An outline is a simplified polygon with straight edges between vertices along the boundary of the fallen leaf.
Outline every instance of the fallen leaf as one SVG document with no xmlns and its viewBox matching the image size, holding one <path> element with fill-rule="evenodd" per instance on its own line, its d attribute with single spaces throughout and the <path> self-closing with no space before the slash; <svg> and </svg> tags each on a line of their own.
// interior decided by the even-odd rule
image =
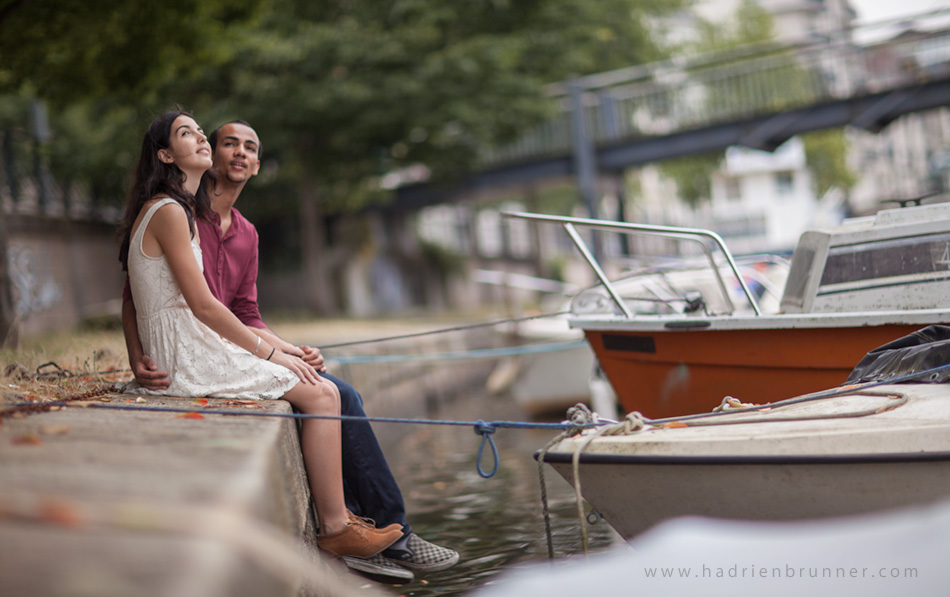
<svg viewBox="0 0 950 597">
<path fill-rule="evenodd" d="M 258 401 L 250 400 L 240 400 L 235 399 L 231 400 L 228 400 L 224 403 L 229 406 L 233 406 L 253 404 L 257 404 Z"/>
<path fill-rule="evenodd" d="M 29 434 L 27 435 L 20 436 L 12 438 L 12 443 L 15 445 L 42 445 L 42 439 L 38 435 L 34 434 Z"/>
<path fill-rule="evenodd" d="M 46 426 L 41 426 L 39 430 L 42 435 L 62 435 L 68 433 L 70 429 L 70 425 L 44 425 Z"/>
<path fill-rule="evenodd" d="M 197 398 L 192 401 L 193 404 L 200 405 L 207 405 L 209 401 L 205 398 Z"/>
<path fill-rule="evenodd" d="M 66 502 L 60 501 L 47 500 L 40 505 L 39 512 L 40 518 L 44 521 L 73 528 L 81 526 L 84 522 L 81 514 L 78 508 Z"/>
<path fill-rule="evenodd" d="M 664 423 L 657 425 L 657 427 L 664 428 L 685 428 L 689 426 L 686 423 L 678 421 L 673 421 L 675 422 Z"/>
<path fill-rule="evenodd" d="M 262 405 L 256 404 L 250 404 L 248 405 L 244 405 L 244 408 L 249 409 L 263 409 Z"/>
<path fill-rule="evenodd" d="M 204 419 L 204 416 L 202 414 L 195 412 L 189 412 L 187 413 L 183 413 L 175 416 L 177 418 L 190 419 Z"/>
<path fill-rule="evenodd" d="M 135 401 L 137 403 L 146 403 L 148 402 L 147 399 L 146 399 L 142 397 L 137 397 Z"/>
</svg>

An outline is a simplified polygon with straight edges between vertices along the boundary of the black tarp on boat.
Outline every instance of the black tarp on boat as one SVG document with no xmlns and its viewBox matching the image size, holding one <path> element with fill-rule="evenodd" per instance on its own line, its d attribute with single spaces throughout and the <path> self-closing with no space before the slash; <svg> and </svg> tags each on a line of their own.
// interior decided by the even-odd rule
<svg viewBox="0 0 950 597">
<path fill-rule="evenodd" d="M 950 326 L 931 325 L 879 347 L 867 353 L 852 371 L 845 384 L 885 381 L 939 368 L 950 364 Z M 950 365 L 945 368 L 933 371 L 921 377 L 905 381 L 941 383 L 950 381 Z"/>
</svg>

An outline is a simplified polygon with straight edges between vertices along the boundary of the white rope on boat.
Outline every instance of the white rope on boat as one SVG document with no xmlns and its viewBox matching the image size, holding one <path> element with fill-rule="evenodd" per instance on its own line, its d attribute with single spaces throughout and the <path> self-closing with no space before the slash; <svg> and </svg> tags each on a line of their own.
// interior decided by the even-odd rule
<svg viewBox="0 0 950 597">
<path fill-rule="evenodd" d="M 605 436 L 626 436 L 641 432 L 646 429 L 679 423 L 685 427 L 742 424 L 764 422 L 780 422 L 862 417 L 889 411 L 905 404 L 909 400 L 905 394 L 855 390 L 851 392 L 825 397 L 862 396 L 886 397 L 890 402 L 861 410 L 821 414 L 782 416 L 773 415 L 776 409 L 801 404 L 801 400 L 791 399 L 763 406 L 742 402 L 728 395 L 712 412 L 723 416 L 707 419 L 694 419 L 695 415 L 662 419 L 662 423 L 654 426 L 654 421 L 635 411 L 628 413 L 621 421 L 588 430 L 572 453 L 573 488 L 581 532 L 584 556 L 588 556 L 588 537 L 584 513 L 579 466 L 580 456 L 595 439 Z M 581 403 L 568 410 L 568 415 L 572 423 L 578 426 L 598 422 L 598 416 Z M 564 432 L 549 443 L 538 458 L 543 490 L 543 458 L 547 451 L 562 440 L 581 431 L 576 429 Z M 745 415 L 763 411 L 771 411 L 768 416 L 750 417 Z M 549 555 L 551 550 L 550 530 L 548 526 Z M 547 524 L 547 504 L 544 500 L 545 519 Z M 741 418 L 729 415 L 743 414 Z"/>
</svg>

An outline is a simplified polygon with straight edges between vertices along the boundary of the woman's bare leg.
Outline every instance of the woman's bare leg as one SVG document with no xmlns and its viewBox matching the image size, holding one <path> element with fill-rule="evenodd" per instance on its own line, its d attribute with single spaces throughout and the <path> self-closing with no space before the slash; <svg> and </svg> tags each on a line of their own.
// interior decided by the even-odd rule
<svg viewBox="0 0 950 597">
<path fill-rule="evenodd" d="M 342 483 L 341 430 L 340 419 L 304 419 L 301 428 L 301 443 L 303 456 L 322 535 L 329 535 L 343 529 L 349 520 L 345 504 Z M 299 383 L 283 397 L 303 414 L 340 416 L 340 402 L 339 393 L 335 385 L 321 378 L 318 384 Z"/>
</svg>

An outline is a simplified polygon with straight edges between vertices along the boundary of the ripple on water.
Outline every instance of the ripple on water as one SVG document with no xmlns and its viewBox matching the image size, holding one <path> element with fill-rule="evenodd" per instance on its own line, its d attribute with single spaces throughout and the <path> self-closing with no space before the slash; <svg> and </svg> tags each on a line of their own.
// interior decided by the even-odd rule
<svg viewBox="0 0 950 597">
<path fill-rule="evenodd" d="M 481 439 L 473 432 L 462 433 L 457 426 L 411 426 L 398 444 L 387 449 L 387 455 L 403 490 L 410 522 L 419 536 L 459 551 L 462 559 L 455 567 L 390 589 L 396 595 L 418 596 L 463 594 L 497 579 L 498 575 L 519 565 L 546 560 L 548 551 L 542 514 L 537 466 L 532 454 L 557 433 L 546 430 L 500 429 L 494 436 L 500 455 L 499 470 L 492 479 L 482 479 L 475 470 L 475 457 Z M 545 474 L 550 511 L 552 540 L 556 557 L 565 558 L 583 553 L 573 489 L 558 475 L 548 468 Z M 430 418 L 449 420 L 525 420 L 524 415 L 509 403 L 497 398 L 469 399 L 443 407 Z M 587 527 L 591 551 L 604 550 L 622 541 L 604 522 Z M 485 470 L 491 467 L 491 455 L 486 455 Z"/>
</svg>

